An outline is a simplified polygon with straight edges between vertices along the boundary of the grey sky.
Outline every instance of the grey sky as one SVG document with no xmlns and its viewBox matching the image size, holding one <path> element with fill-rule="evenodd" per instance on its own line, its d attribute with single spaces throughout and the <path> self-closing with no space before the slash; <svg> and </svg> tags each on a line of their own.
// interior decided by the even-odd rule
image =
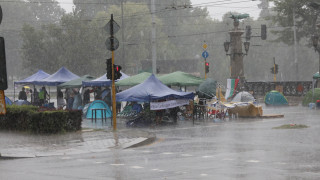
<svg viewBox="0 0 320 180">
<path fill-rule="evenodd" d="M 226 13 L 230 11 L 234 11 L 242 13 L 246 13 L 250 14 L 250 16 L 255 18 L 255 19 L 259 16 L 260 10 L 257 6 L 257 5 L 261 1 L 243 0 L 191 0 L 192 3 L 194 7 L 207 7 L 209 12 L 210 12 L 211 17 L 217 19 L 221 20 L 222 16 Z M 57 0 L 57 1 L 62 3 L 61 6 L 66 9 L 67 12 L 71 12 L 73 4 L 72 3 L 73 0 Z"/>
</svg>

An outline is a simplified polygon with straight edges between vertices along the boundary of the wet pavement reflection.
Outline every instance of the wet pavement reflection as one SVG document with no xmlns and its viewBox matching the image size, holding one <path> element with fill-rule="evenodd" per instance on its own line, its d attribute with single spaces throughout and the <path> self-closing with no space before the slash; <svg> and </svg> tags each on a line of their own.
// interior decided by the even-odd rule
<svg viewBox="0 0 320 180">
<path fill-rule="evenodd" d="M 126 149 L 110 149 L 110 151 L 98 153 L 76 154 L 38 158 L 9 160 L 9 161 L 0 160 L 0 179 L 13 179 L 22 175 L 27 179 L 114 179 L 118 180 L 127 179 L 210 179 L 241 179 L 245 180 L 268 179 L 320 179 L 320 110 L 313 110 L 299 106 L 292 106 L 288 107 L 264 107 L 264 114 L 284 114 L 284 118 L 268 119 L 260 119 L 254 118 L 230 120 L 215 123 L 211 120 L 197 121 L 194 126 L 191 121 L 179 121 L 178 125 L 146 128 L 141 129 L 157 134 L 156 142 L 142 147 Z M 309 128 L 299 129 L 273 129 L 284 124 L 304 124 Z M 69 140 L 81 141 L 80 137 Z"/>
</svg>

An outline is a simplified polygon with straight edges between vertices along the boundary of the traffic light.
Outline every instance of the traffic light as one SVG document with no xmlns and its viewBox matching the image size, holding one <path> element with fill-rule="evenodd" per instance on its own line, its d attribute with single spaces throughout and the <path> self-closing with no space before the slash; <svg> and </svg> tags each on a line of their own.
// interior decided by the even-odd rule
<svg viewBox="0 0 320 180">
<path fill-rule="evenodd" d="M 252 35 L 251 30 L 251 26 L 247 25 L 246 28 L 246 41 L 250 41 L 251 37 L 251 33 Z"/>
<path fill-rule="evenodd" d="M 208 73 L 209 71 L 209 62 L 205 62 L 205 72 Z"/>
<path fill-rule="evenodd" d="M 278 72 L 278 64 L 275 64 L 275 74 L 279 73 Z"/>
<path fill-rule="evenodd" d="M 270 71 L 273 75 L 275 71 L 274 66 L 271 68 L 270 67 L 271 71 Z"/>
<path fill-rule="evenodd" d="M 5 45 L 4 38 L 2 37 L 0 37 L 0 90 L 6 90 L 8 88 L 7 77 L 6 62 L 5 49 Z"/>
<path fill-rule="evenodd" d="M 110 81 L 112 78 L 112 59 L 110 58 L 105 60 L 107 61 L 106 62 L 107 68 L 106 67 L 107 73 L 107 77 Z"/>
<path fill-rule="evenodd" d="M 114 80 L 120 79 L 120 78 L 122 75 L 120 71 L 121 71 L 122 67 L 119 65 L 114 65 Z"/>
<path fill-rule="evenodd" d="M 266 40 L 267 36 L 267 29 L 266 25 L 261 25 L 261 38 L 262 40 Z"/>
</svg>

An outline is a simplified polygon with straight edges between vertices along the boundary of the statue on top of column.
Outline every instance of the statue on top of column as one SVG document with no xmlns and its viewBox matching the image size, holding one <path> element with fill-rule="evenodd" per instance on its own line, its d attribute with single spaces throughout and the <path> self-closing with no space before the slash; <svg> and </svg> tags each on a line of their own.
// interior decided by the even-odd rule
<svg viewBox="0 0 320 180">
<path fill-rule="evenodd" d="M 229 17 L 235 21 L 235 22 L 239 22 L 240 19 L 244 19 L 249 17 L 249 14 L 241 14 L 237 15 L 231 14 L 231 17 Z"/>
</svg>

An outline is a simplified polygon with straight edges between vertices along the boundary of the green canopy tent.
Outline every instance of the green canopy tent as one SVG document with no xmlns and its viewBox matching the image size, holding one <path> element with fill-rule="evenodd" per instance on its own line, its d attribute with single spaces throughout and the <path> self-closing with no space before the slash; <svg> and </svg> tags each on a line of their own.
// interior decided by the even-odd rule
<svg viewBox="0 0 320 180">
<path fill-rule="evenodd" d="M 204 79 L 194 76 L 194 75 L 179 71 L 177 71 L 175 72 L 161 76 L 159 79 L 163 84 L 170 86 L 181 86 L 179 87 L 186 86 L 198 86 L 205 81 Z"/>
<path fill-rule="evenodd" d="M 147 72 L 143 72 L 141 73 L 140 73 L 136 75 L 134 75 L 119 81 L 114 84 L 117 86 L 135 86 L 142 83 L 143 82 L 150 77 L 152 73 Z"/>
<path fill-rule="evenodd" d="M 281 105 L 288 105 L 288 101 L 287 100 L 283 94 L 277 91 L 273 90 L 266 94 L 266 95 L 264 99 L 266 105 L 276 105 L 274 106 Z"/>
<path fill-rule="evenodd" d="M 95 78 L 89 75 L 85 75 L 81 77 L 67 82 L 61 84 L 57 86 L 57 87 L 61 89 L 74 88 L 80 88 L 82 85 L 82 81 L 90 81 L 94 79 L 95 79 Z"/>
<path fill-rule="evenodd" d="M 316 73 L 313 75 L 313 79 L 320 79 L 320 75 L 318 71 L 317 73 Z"/>
</svg>

